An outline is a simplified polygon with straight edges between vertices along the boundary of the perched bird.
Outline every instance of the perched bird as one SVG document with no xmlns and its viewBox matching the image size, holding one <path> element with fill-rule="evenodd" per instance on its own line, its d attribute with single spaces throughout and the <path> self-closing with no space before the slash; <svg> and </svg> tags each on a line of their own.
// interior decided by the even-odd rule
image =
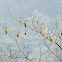
<svg viewBox="0 0 62 62">
<path fill-rule="evenodd" d="M 24 23 L 26 29 L 26 25 L 27 25 L 26 21 Z"/>
<path fill-rule="evenodd" d="M 7 35 L 8 30 L 7 26 L 5 30 L 5 31 Z"/>
<path fill-rule="evenodd" d="M 21 35 L 18 33 L 17 36 L 18 37 Z"/>
<path fill-rule="evenodd" d="M 61 34 L 62 36 L 62 31 Z"/>
<path fill-rule="evenodd" d="M 46 27 L 45 32 L 46 37 L 47 35 L 47 31 L 48 27 Z"/>
<path fill-rule="evenodd" d="M 25 32 L 25 35 L 27 35 L 27 32 Z"/>
<path fill-rule="evenodd" d="M 23 38 L 26 38 L 28 31 L 25 32 L 25 37 Z"/>
<path fill-rule="evenodd" d="M 52 38 L 50 36 L 49 40 L 52 42 Z"/>
</svg>

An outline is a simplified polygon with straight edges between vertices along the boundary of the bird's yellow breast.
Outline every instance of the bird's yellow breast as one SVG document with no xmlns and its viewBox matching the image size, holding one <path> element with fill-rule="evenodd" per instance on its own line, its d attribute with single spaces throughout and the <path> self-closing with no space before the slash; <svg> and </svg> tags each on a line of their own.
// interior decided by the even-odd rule
<svg viewBox="0 0 62 62">
<path fill-rule="evenodd" d="M 21 35 L 18 33 L 17 36 L 18 37 Z"/>
<path fill-rule="evenodd" d="M 50 41 L 52 41 L 52 38 L 50 38 Z"/>
<path fill-rule="evenodd" d="M 26 26 L 26 21 L 24 23 Z"/>
<path fill-rule="evenodd" d="M 8 30 L 6 27 L 5 31 L 7 32 Z"/>
</svg>

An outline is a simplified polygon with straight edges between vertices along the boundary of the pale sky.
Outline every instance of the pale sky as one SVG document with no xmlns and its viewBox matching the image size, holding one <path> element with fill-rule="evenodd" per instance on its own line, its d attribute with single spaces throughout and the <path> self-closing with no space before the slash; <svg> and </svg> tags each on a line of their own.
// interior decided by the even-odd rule
<svg viewBox="0 0 62 62">
<path fill-rule="evenodd" d="M 12 15 L 16 18 L 25 17 L 21 19 L 23 20 L 22 21 L 23 23 L 26 19 L 29 26 L 30 24 L 29 23 L 30 21 L 26 18 L 29 17 L 30 17 L 30 13 L 33 13 L 37 15 L 38 17 L 39 15 L 43 17 L 42 18 L 40 21 L 41 24 L 44 19 L 45 21 L 45 23 L 43 27 L 44 27 L 43 30 L 44 32 L 45 27 L 48 26 L 49 26 L 49 30 L 52 24 L 53 24 L 52 28 L 51 29 L 54 27 L 54 23 L 57 17 L 59 17 L 61 15 L 59 7 L 59 3 L 60 5 L 62 1 L 56 0 L 0 0 L 0 24 L 1 24 L 6 27 L 8 27 L 9 30 L 8 30 L 11 35 L 15 37 L 16 37 L 17 34 L 16 34 L 18 31 L 18 29 L 21 25 L 20 36 L 20 37 L 18 41 L 19 41 L 20 45 L 22 45 L 22 49 L 25 44 L 26 48 L 28 47 L 28 42 L 29 44 L 29 48 L 27 49 L 31 52 L 30 56 L 33 56 L 31 55 L 39 57 L 37 56 L 39 56 L 39 52 L 40 50 L 39 46 L 40 44 L 42 49 L 42 53 L 43 53 L 47 51 L 47 49 L 43 43 L 41 41 L 37 33 L 32 31 L 33 30 L 26 28 L 25 30 L 24 25 L 21 24 L 13 20 L 10 16 L 8 12 L 8 8 L 9 8 Z M 0 43 L 6 44 L 10 45 L 10 44 L 14 45 L 14 47 L 16 46 L 16 42 L 15 44 L 14 42 L 8 35 L 6 36 L 4 32 L 3 34 L 4 30 L 2 30 L 0 31 L 1 37 L 0 35 L 1 42 Z M 50 55 L 50 58 L 49 56 L 48 61 L 52 62 L 59 61 L 59 62 L 61 61 L 54 56 L 55 55 Z M 27 30 L 28 30 L 28 34 L 26 39 L 24 38 L 24 34 L 26 31 Z M 41 57 L 43 58 L 42 60 L 43 60 L 43 62 L 45 62 L 45 60 L 44 60 L 43 59 L 46 59 L 45 58 L 46 57 Z M 53 47 L 50 48 L 55 49 Z M 48 56 L 48 55 L 49 54 L 45 55 Z M 55 57 L 56 59 L 57 60 L 54 59 Z M 4 34 L 4 38 L 3 36 Z M 15 48 L 13 48 L 15 49 L 17 48 Z"/>
</svg>

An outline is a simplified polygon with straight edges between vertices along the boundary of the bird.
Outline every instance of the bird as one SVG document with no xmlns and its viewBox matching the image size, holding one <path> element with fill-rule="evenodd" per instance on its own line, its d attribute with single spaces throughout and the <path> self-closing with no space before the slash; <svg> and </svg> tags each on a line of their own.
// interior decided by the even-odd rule
<svg viewBox="0 0 62 62">
<path fill-rule="evenodd" d="M 28 31 L 26 31 L 25 34 L 24 38 L 26 38 Z"/>
<path fill-rule="evenodd" d="M 7 26 L 5 30 L 5 31 L 7 35 L 8 30 Z"/>
<path fill-rule="evenodd" d="M 50 36 L 49 40 L 52 42 L 52 38 Z"/>
<path fill-rule="evenodd" d="M 21 35 L 18 33 L 17 36 L 18 37 Z"/>
<path fill-rule="evenodd" d="M 27 25 L 26 21 L 24 23 L 26 29 L 26 25 Z"/>
<path fill-rule="evenodd" d="M 62 36 L 62 31 L 61 34 Z"/>
<path fill-rule="evenodd" d="M 47 31 L 48 27 L 46 27 L 45 32 L 46 37 L 47 35 Z"/>
<path fill-rule="evenodd" d="M 25 35 L 27 35 L 27 32 L 25 32 Z"/>
</svg>

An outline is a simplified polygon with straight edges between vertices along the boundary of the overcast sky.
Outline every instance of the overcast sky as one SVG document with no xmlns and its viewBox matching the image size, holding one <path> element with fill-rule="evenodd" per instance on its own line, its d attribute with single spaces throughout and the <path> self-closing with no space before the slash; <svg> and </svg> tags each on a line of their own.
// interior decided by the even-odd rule
<svg viewBox="0 0 62 62">
<path fill-rule="evenodd" d="M 27 44 L 28 46 L 28 42 L 30 46 L 29 45 L 29 50 L 32 52 L 30 53 L 34 55 L 32 56 L 37 56 L 38 58 L 39 54 L 39 50 L 40 52 L 39 45 L 42 45 L 41 49 L 42 47 L 42 53 L 47 51 L 47 49 L 41 41 L 40 38 L 39 38 L 37 33 L 32 31 L 32 30 L 27 28 L 27 29 L 24 28 L 24 25 L 23 25 L 19 23 L 14 21 L 10 16 L 8 12 L 8 8 L 9 8 L 12 15 L 16 18 L 25 17 L 21 19 L 23 20 L 22 21 L 23 23 L 26 19 L 28 24 L 30 21 L 28 21 L 27 17 L 30 17 L 30 13 L 33 13 L 39 16 L 39 15 L 43 17 L 42 18 L 40 21 L 41 23 L 44 19 L 45 21 L 45 22 L 43 30 L 44 30 L 46 26 L 49 26 L 49 30 L 51 25 L 52 25 L 53 22 L 53 25 L 51 29 L 53 28 L 54 24 L 55 21 L 57 17 L 61 15 L 59 7 L 59 3 L 60 5 L 62 1 L 60 0 L 61 1 L 57 0 L 0 0 L 0 25 L 1 23 L 4 27 L 8 27 L 9 30 L 8 30 L 12 36 L 16 37 L 17 34 L 14 33 L 17 33 L 19 27 L 21 26 L 19 42 L 21 42 L 20 45 L 24 46 L 25 44 L 28 48 Z M 5 31 L 1 31 L 0 34 L 1 34 L 0 38 L 2 43 L 5 43 L 4 40 L 9 44 L 13 44 L 14 46 L 14 43 L 11 38 L 10 38 L 7 36 L 6 38 L 6 34 L 5 36 L 3 32 Z M 51 58 L 53 57 L 53 55 L 47 59 L 49 60 L 47 61 L 54 62 L 55 62 L 55 59 Z M 24 39 L 24 34 L 26 30 L 27 30 L 28 30 L 28 34 L 26 39 Z M 4 37 L 2 35 L 3 33 Z M 42 58 L 45 59 L 45 57 Z M 45 62 L 45 60 L 42 61 Z M 16 47 L 16 44 L 15 45 Z"/>
</svg>

